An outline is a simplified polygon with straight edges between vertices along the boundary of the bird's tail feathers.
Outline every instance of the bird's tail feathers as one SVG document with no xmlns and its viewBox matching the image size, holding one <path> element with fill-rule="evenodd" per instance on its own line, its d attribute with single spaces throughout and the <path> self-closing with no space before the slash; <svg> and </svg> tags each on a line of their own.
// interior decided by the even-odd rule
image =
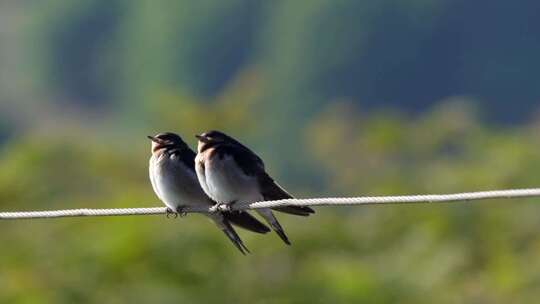
<svg viewBox="0 0 540 304">
<path fill-rule="evenodd" d="M 283 229 L 275 217 L 270 209 L 258 209 L 257 211 L 268 223 L 276 233 L 287 245 L 291 245 L 291 243 L 285 233 Z"/>
<path fill-rule="evenodd" d="M 265 225 L 247 212 L 243 211 L 234 211 L 232 212 L 227 212 L 223 213 L 223 217 L 231 223 L 237 226 L 253 232 L 258 233 L 264 234 L 265 233 L 270 232 L 270 229 Z"/>
<path fill-rule="evenodd" d="M 281 206 L 283 207 L 278 207 L 272 208 L 273 210 L 289 214 L 300 216 L 308 216 L 316 212 L 312 208 L 308 207 L 300 206 Z"/>
<path fill-rule="evenodd" d="M 222 230 L 224 233 L 231 241 L 240 252 L 244 255 L 247 253 L 245 252 L 250 253 L 249 249 L 247 248 L 239 236 L 231 225 L 227 220 L 224 220 L 223 223 L 225 227 Z"/>
<path fill-rule="evenodd" d="M 221 213 L 216 213 L 218 214 L 213 214 L 209 216 L 223 232 L 227 237 L 240 252 L 244 255 L 247 253 L 245 252 L 250 253 L 249 249 L 245 246 L 243 242 L 237 233 L 229 222 Z"/>
</svg>

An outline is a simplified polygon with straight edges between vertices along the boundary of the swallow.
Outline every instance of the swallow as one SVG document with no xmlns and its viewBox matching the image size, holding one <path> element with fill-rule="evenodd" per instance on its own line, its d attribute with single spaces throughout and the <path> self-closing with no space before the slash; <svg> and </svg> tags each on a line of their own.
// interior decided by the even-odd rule
<svg viewBox="0 0 540 304">
<path fill-rule="evenodd" d="M 159 198 L 167 207 L 167 211 L 182 215 L 185 206 L 212 206 L 216 204 L 205 193 L 199 183 L 195 170 L 195 158 L 196 154 L 182 139 L 179 135 L 172 133 L 161 133 L 154 136 L 147 136 L 152 141 L 151 148 L 152 155 L 149 162 L 149 176 L 154 191 Z M 230 223 L 253 232 L 264 234 L 270 231 L 268 227 L 246 212 L 219 212 L 206 214 L 224 233 L 243 255 L 250 251 L 244 244 Z"/>
<path fill-rule="evenodd" d="M 202 188 L 209 197 L 219 204 L 249 203 L 261 201 L 287 199 L 294 198 L 273 180 L 266 171 L 265 166 L 261 158 L 248 148 L 233 138 L 219 131 L 210 131 L 196 136 L 198 143 L 198 153 L 195 161 L 196 173 Z M 267 222 L 283 241 L 287 244 L 291 244 L 283 229 L 269 207 L 256 210 Z M 307 216 L 315 212 L 309 207 L 286 206 L 271 208 L 277 211 L 300 216 Z"/>
</svg>

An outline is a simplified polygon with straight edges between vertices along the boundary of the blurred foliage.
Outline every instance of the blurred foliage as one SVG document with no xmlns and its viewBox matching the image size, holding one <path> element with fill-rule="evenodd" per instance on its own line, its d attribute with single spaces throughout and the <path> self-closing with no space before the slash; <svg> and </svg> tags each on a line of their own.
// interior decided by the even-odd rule
<svg viewBox="0 0 540 304">
<path fill-rule="evenodd" d="M 481 202 L 467 204 L 370 207 L 319 208 L 317 214 L 309 218 L 280 217 L 295 245 L 285 248 L 273 234 L 263 236 L 240 232 L 253 253 L 246 257 L 240 256 L 209 221 L 196 214 L 177 220 L 160 217 L 100 218 L 1 222 L 2 266 L 0 273 L 0 303 L 79 303 L 179 302 L 199 303 L 214 302 L 262 303 L 331 302 L 424 303 L 487 302 L 491 303 L 530 302 L 540 294 L 537 282 L 540 265 L 536 256 L 540 254 L 538 203 L 531 201 Z M 540 171 L 540 155 L 536 124 L 502 130 L 478 122 L 474 111 L 461 99 L 442 103 L 415 120 L 397 112 L 361 113 L 352 103 L 336 103 L 323 110 L 304 130 L 302 157 L 313 158 L 318 165 L 314 170 L 328 180 L 321 189 L 301 189 L 302 182 L 286 185 L 293 193 L 337 195 L 402 194 L 461 191 L 534 186 Z M 0 161 L 0 209 L 21 210 L 89 207 L 127 207 L 146 206 L 155 199 L 146 177 L 146 168 L 149 148 L 143 136 L 117 140 L 90 137 L 46 135 L 36 130 L 12 139 L 2 150 Z M 172 97 L 164 97 L 159 115 L 172 130 L 182 130 L 186 137 L 202 124 L 195 117 L 221 117 L 220 123 L 240 138 L 253 136 L 257 125 L 241 98 L 223 99 L 212 106 L 200 108 L 200 102 L 183 100 L 183 115 L 169 118 L 166 110 Z"/>
<path fill-rule="evenodd" d="M 229 132 L 259 153 L 271 174 L 296 196 L 381 195 L 469 191 L 534 186 L 540 178 L 539 121 L 535 113 L 540 93 L 538 78 L 540 40 L 536 36 L 538 2 L 418 0 L 209 1 L 83 1 L 0 1 L 0 211 L 92 207 L 99 208 L 159 205 L 148 182 L 147 168 L 150 146 L 145 136 L 162 131 L 179 132 L 190 145 L 195 146 L 194 134 L 213 128 Z M 93 218 L 0 222 L 0 303 L 197 303 L 220 302 L 253 303 L 533 303 L 540 295 L 540 213 L 535 199 L 438 205 L 320 208 L 310 219 L 279 215 L 294 245 L 286 248 L 275 235 L 240 234 L 254 254 L 243 258 L 208 220 L 198 214 L 175 220 L 158 217 Z"/>
<path fill-rule="evenodd" d="M 540 50 L 540 42 L 534 30 L 540 26 L 536 13 L 540 7 L 536 0 L 524 0 L 517 4 L 502 0 L 489 1 L 409 0 L 353 1 L 349 0 L 279 1 L 240 0 L 222 1 L 154 1 L 96 0 L 79 3 L 67 0 L 43 1 L 9 1 L 1 6 L 7 25 L 16 29 L 3 40 L 10 38 L 10 45 L 2 47 L 25 55 L 17 56 L 18 66 L 28 66 L 24 78 L 33 80 L 35 93 L 43 93 L 61 102 L 88 105 L 122 105 L 122 109 L 137 112 L 141 103 L 150 103 L 148 97 L 156 91 L 180 88 L 189 95 L 207 98 L 217 95 L 239 71 L 256 64 L 268 80 L 268 88 L 261 97 L 272 114 L 308 119 L 316 114 L 319 107 L 336 98 L 349 98 L 366 108 L 397 107 L 413 112 L 425 110 L 440 99 L 464 94 L 478 100 L 487 110 L 481 115 L 501 121 L 520 121 L 536 106 L 540 93 L 536 72 L 540 66 L 537 54 Z M 22 95 L 29 87 L 19 87 L 16 91 Z M 508 107 L 509 103 L 520 103 L 519 107 Z"/>
</svg>

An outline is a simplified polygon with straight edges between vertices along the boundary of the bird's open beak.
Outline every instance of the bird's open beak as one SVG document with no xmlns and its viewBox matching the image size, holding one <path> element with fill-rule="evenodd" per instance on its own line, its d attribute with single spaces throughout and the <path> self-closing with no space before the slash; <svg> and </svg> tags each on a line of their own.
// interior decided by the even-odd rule
<svg viewBox="0 0 540 304">
<path fill-rule="evenodd" d="M 204 143 L 208 143 L 209 141 L 210 140 L 206 137 L 202 135 L 195 135 L 196 138 L 200 141 Z"/>
<path fill-rule="evenodd" d="M 159 143 L 159 140 L 156 138 L 152 136 L 147 136 L 150 140 L 156 143 Z"/>
</svg>

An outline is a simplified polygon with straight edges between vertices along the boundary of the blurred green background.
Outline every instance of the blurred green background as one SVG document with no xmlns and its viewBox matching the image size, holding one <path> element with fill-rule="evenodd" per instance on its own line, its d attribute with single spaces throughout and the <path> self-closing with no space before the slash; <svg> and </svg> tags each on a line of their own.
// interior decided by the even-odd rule
<svg viewBox="0 0 540 304">
<path fill-rule="evenodd" d="M 0 211 L 93 207 L 98 208 L 160 206 L 146 175 L 150 148 L 146 135 L 162 131 L 176 131 L 195 146 L 194 134 L 210 129 L 221 129 L 239 138 L 265 159 L 270 172 L 287 190 L 300 197 L 440 193 L 538 186 L 540 181 L 540 121 L 537 110 L 540 99 L 540 1 L 401 0 L 223 1 L 63 0 L 0 0 Z M 0 222 L 0 303 L 352 303 L 534 303 L 540 296 L 540 206 L 537 199 L 479 202 L 472 204 L 321 208 L 310 219 L 279 215 L 294 245 L 286 248 L 274 234 L 261 236 L 240 231 L 253 255 L 242 257 L 209 221 L 197 214 L 174 220 L 163 216 L 42 220 Z"/>
</svg>

